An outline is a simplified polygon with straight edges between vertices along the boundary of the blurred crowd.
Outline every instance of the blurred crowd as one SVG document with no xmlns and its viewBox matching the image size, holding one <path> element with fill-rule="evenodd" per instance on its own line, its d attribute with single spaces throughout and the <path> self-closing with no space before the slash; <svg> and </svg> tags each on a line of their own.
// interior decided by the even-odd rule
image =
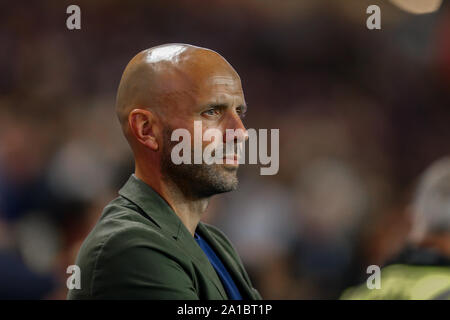
<svg viewBox="0 0 450 320">
<path fill-rule="evenodd" d="M 65 25 L 67 2 L 44 1 L 27 3 L 11 2 L 2 4 L 0 27 L 0 298 L 64 299 L 66 295 L 67 266 L 73 264 L 80 245 L 105 207 L 134 169 L 132 157 L 114 113 L 115 95 L 122 71 L 129 59 L 140 50 L 165 43 L 178 42 L 207 47 L 220 52 L 240 74 L 249 110 L 244 122 L 248 128 L 280 129 L 280 169 L 276 176 L 260 176 L 258 165 L 244 165 L 240 170 L 239 191 L 213 197 L 204 220 L 220 227 L 236 246 L 256 287 L 265 299 L 337 299 L 343 290 L 367 277 L 366 268 L 372 264 L 382 265 L 405 245 L 410 228 L 410 205 L 418 177 L 433 161 L 450 153 L 450 3 L 445 1 L 437 12 L 421 15 L 408 14 L 386 1 L 345 0 L 297 1 L 208 1 L 188 1 L 112 1 L 104 2 L 76 1 L 81 8 L 82 30 L 68 31 Z M 378 3 L 382 13 L 382 30 L 369 31 L 366 27 L 366 6 Z"/>
</svg>

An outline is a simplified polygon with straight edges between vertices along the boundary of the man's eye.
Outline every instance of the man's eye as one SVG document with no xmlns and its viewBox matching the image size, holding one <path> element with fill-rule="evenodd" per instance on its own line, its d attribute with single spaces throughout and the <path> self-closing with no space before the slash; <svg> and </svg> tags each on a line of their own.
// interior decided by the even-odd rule
<svg viewBox="0 0 450 320">
<path fill-rule="evenodd" d="M 203 114 L 209 116 L 215 116 L 219 114 L 220 113 L 219 110 L 215 109 L 210 109 L 205 111 L 204 110 Z"/>
<path fill-rule="evenodd" d="M 237 109 L 237 114 L 241 117 L 239 118 L 244 118 L 246 115 L 246 111 L 245 111 L 241 109 Z"/>
</svg>

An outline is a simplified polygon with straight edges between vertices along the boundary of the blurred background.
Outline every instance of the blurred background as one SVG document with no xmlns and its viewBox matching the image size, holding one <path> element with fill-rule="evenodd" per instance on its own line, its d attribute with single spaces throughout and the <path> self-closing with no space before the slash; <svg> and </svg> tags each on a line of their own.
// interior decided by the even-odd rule
<svg viewBox="0 0 450 320">
<path fill-rule="evenodd" d="M 245 122 L 248 128 L 280 128 L 280 169 L 276 176 L 260 176 L 258 165 L 245 165 L 240 170 L 240 186 L 237 192 L 214 197 L 204 220 L 218 226 L 227 234 L 241 255 L 255 286 L 265 299 L 336 299 L 344 289 L 365 279 L 367 265 L 381 265 L 403 246 L 410 227 L 409 203 L 418 177 L 431 162 L 450 153 L 450 1 L 304 0 L 223 0 L 213 1 L 81 1 L 2 2 L 0 15 L 0 298 L 66 299 L 66 266 L 73 264 L 80 245 L 100 215 L 103 207 L 112 199 L 134 169 L 132 157 L 114 114 L 115 93 L 124 67 L 137 52 L 156 45 L 173 42 L 188 43 L 216 50 L 232 64 L 241 76 L 249 109 Z M 81 30 L 66 29 L 66 7 L 76 3 L 81 9 Z M 366 8 L 373 3 L 381 7 L 381 30 L 368 30 Z"/>
</svg>

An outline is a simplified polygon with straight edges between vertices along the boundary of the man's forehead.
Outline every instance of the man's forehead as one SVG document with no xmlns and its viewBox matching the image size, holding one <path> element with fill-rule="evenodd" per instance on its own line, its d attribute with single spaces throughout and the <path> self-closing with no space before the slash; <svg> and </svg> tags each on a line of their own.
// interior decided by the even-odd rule
<svg viewBox="0 0 450 320">
<path fill-rule="evenodd" d="M 230 76 L 211 76 L 209 80 L 212 86 L 218 85 L 233 86 L 239 85 L 239 80 Z"/>
<path fill-rule="evenodd" d="M 214 73 L 214 74 L 204 75 L 204 77 L 188 77 L 181 75 L 174 77 L 165 77 L 164 75 L 165 80 L 159 82 L 158 87 L 160 87 L 159 91 L 165 93 L 166 97 L 173 99 L 180 99 L 185 100 L 188 96 L 195 105 L 202 105 L 211 103 L 226 104 L 241 104 L 245 103 L 244 96 L 239 77 L 231 75 Z"/>
<path fill-rule="evenodd" d="M 225 97 L 239 97 L 243 98 L 243 93 L 240 80 L 238 77 L 230 75 L 214 75 L 216 76 L 211 76 L 206 79 L 205 80 L 200 87 L 200 95 L 208 99 L 217 99 L 222 100 L 227 98 Z"/>
<path fill-rule="evenodd" d="M 199 79 L 199 85 L 205 89 L 210 89 L 219 90 L 221 89 L 229 91 L 236 91 L 234 92 L 242 91 L 241 82 L 239 76 L 230 72 L 212 72 Z"/>
</svg>

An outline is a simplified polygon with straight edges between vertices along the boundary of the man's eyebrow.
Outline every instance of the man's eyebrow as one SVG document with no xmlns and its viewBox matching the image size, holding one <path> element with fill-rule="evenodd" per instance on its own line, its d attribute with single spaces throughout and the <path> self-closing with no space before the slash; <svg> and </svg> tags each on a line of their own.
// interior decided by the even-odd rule
<svg viewBox="0 0 450 320">
<path fill-rule="evenodd" d="M 212 103 L 208 103 L 204 105 L 204 108 L 225 108 L 229 107 L 229 104 L 227 103 L 222 103 L 210 102 Z"/>
<path fill-rule="evenodd" d="M 224 110 L 230 106 L 226 103 L 208 102 L 210 103 L 207 103 L 200 105 L 198 111 L 202 112 L 212 109 Z"/>
<path fill-rule="evenodd" d="M 220 103 L 212 102 L 204 105 L 203 105 L 202 109 L 213 108 L 225 109 L 229 107 L 230 105 L 227 103 Z M 241 104 L 237 106 L 237 108 L 241 108 L 243 112 L 246 112 L 248 107 L 247 104 Z"/>
</svg>

